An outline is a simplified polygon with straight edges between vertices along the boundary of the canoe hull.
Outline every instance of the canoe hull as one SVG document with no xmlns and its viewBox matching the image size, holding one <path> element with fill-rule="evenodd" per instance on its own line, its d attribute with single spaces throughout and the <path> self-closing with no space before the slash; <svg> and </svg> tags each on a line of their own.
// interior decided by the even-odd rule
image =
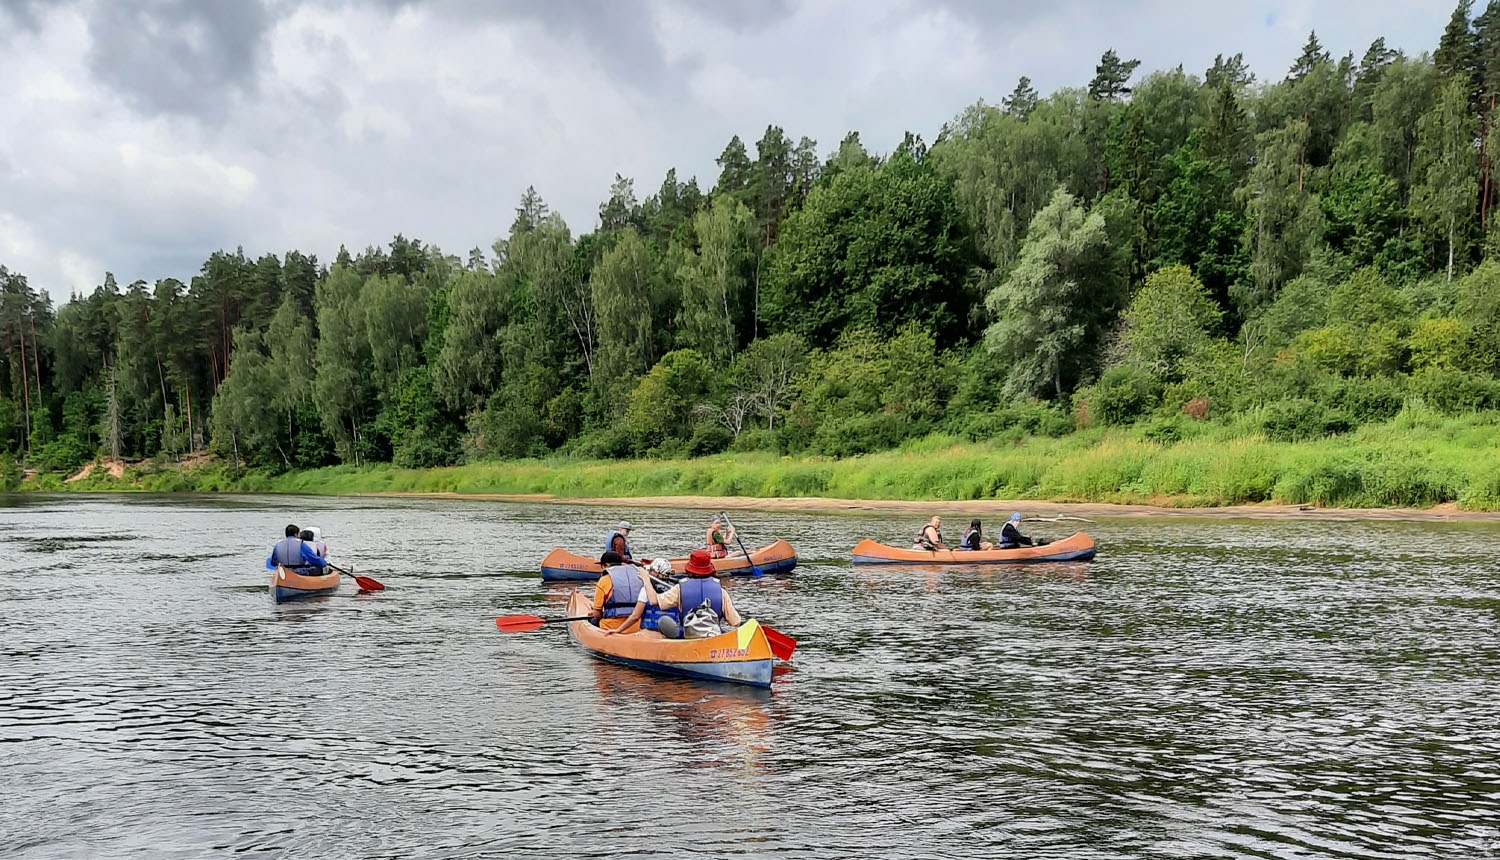
<svg viewBox="0 0 1500 860">
<path fill-rule="evenodd" d="M 336 590 L 340 582 L 340 574 L 335 570 L 325 575 L 309 576 L 278 566 L 272 575 L 269 589 L 274 603 L 280 603 L 328 594 Z"/>
<path fill-rule="evenodd" d="M 713 560 L 717 575 L 752 576 L 756 566 L 765 574 L 790 573 L 797 566 L 797 556 L 793 547 L 783 539 L 750 553 L 750 558 L 730 556 Z M 544 581 L 596 581 L 602 574 L 602 568 L 597 559 L 578 555 L 559 548 L 549 553 L 542 563 L 542 577 Z M 670 559 L 675 572 L 683 574 L 688 558 Z"/>
<path fill-rule="evenodd" d="M 853 549 L 853 561 L 863 564 L 963 565 L 1020 564 L 1091 561 L 1095 556 L 1098 548 L 1092 538 L 1081 532 L 1056 542 L 1040 546 L 1001 550 L 979 551 L 932 551 L 889 546 L 870 540 L 863 541 Z"/>
<path fill-rule="evenodd" d="M 767 688 L 771 686 L 774 659 L 764 633 L 757 621 L 749 620 L 737 629 L 716 637 L 696 640 L 666 640 L 653 630 L 609 636 L 587 621 L 569 622 L 569 637 L 592 656 L 608 662 L 662 675 Z M 589 609 L 589 600 L 580 592 L 574 592 L 568 603 L 568 616 L 586 615 Z"/>
</svg>

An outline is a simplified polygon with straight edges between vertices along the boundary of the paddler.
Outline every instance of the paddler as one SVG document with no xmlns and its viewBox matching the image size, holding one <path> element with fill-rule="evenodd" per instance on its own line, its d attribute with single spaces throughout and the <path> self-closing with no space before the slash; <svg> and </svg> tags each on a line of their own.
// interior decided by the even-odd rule
<svg viewBox="0 0 1500 860">
<path fill-rule="evenodd" d="M 303 540 L 301 531 L 295 524 L 288 524 L 285 529 L 285 538 L 274 545 L 266 564 L 268 569 L 275 569 L 278 565 L 299 572 L 309 568 L 324 568 L 328 563 L 317 554 L 311 545 Z"/>
<path fill-rule="evenodd" d="M 714 515 L 707 531 L 706 540 L 707 550 L 711 558 L 723 558 L 729 555 L 728 542 L 735 539 L 736 533 L 732 525 L 726 529 L 722 515 Z"/>
<path fill-rule="evenodd" d="M 923 528 L 914 542 L 913 548 L 934 551 L 944 551 L 948 550 L 942 539 L 941 527 L 942 521 L 939 516 L 933 516 Z"/>
<path fill-rule="evenodd" d="M 598 620 L 598 626 L 608 634 L 633 629 L 641 616 L 635 613 L 638 604 L 657 605 L 656 594 L 638 568 L 624 559 L 616 551 L 606 551 L 599 559 L 605 570 L 597 582 L 590 616 Z"/>
<path fill-rule="evenodd" d="M 633 562 L 630 547 L 628 543 L 628 538 L 632 528 L 628 521 L 621 521 L 609 535 L 606 544 L 606 551 L 616 553 L 626 563 Z"/>
<path fill-rule="evenodd" d="M 662 610 L 680 608 L 685 621 L 680 625 L 670 617 L 663 617 L 657 621 L 661 635 L 666 638 L 703 638 L 716 634 L 694 624 L 692 616 L 703 606 L 715 616 L 713 627 L 721 629 L 724 623 L 738 627 L 743 621 L 732 604 L 729 594 L 715 576 L 716 571 L 707 550 L 695 550 L 690 556 L 684 571 L 688 578 L 657 596 L 657 604 Z"/>
<path fill-rule="evenodd" d="M 1034 540 L 1020 531 L 1019 526 L 1022 521 L 1022 513 L 1014 512 L 1002 528 L 1000 539 L 1000 549 L 1013 549 L 1022 546 L 1034 546 Z"/>
<path fill-rule="evenodd" d="M 304 540 L 309 540 L 319 557 L 326 559 L 328 555 L 328 549 L 326 544 L 322 539 L 320 527 L 310 527 L 307 531 L 311 532 L 312 537 L 309 539 L 304 537 Z"/>
</svg>

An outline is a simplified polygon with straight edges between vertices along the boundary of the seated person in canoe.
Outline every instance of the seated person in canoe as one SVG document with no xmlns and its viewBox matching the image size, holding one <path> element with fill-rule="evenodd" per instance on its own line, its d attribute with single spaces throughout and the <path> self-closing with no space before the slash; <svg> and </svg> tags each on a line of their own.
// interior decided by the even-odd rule
<svg viewBox="0 0 1500 860">
<path fill-rule="evenodd" d="M 723 558 L 729 555 L 728 542 L 735 539 L 736 533 L 733 526 L 726 527 L 721 516 L 715 514 L 707 531 L 706 540 L 707 550 L 711 558 Z"/>
<path fill-rule="evenodd" d="M 659 619 L 658 628 L 664 638 L 706 638 L 722 633 L 724 623 L 736 627 L 743 623 L 727 592 L 716 577 L 711 558 L 705 549 L 692 552 L 685 568 L 686 579 L 657 596 L 659 607 L 664 610 L 676 608 L 683 612 L 684 621 L 680 624 L 667 615 Z"/>
<path fill-rule="evenodd" d="M 625 563 L 633 563 L 630 547 L 628 543 L 628 538 L 632 529 L 629 521 L 622 521 L 609 534 L 606 544 L 605 552 L 613 552 L 619 555 Z"/>
<path fill-rule="evenodd" d="M 934 515 L 929 522 L 922 529 L 913 545 L 913 549 L 923 549 L 931 551 L 945 551 L 950 549 L 943 543 L 941 529 L 942 521 L 940 517 Z"/>
<path fill-rule="evenodd" d="M 970 526 L 964 533 L 959 549 L 966 551 L 982 551 L 994 549 L 993 543 L 983 540 L 981 520 L 976 518 L 972 520 Z"/>
<path fill-rule="evenodd" d="M 1019 526 L 1022 521 L 1022 515 L 1018 512 L 1014 512 L 1002 528 L 999 549 L 1014 549 L 1023 546 L 1031 546 L 1036 545 L 1033 539 L 1020 531 Z"/>
<path fill-rule="evenodd" d="M 303 536 L 304 540 L 310 542 L 318 556 L 326 560 L 328 553 L 327 544 L 322 540 L 321 533 L 321 529 L 317 527 L 309 527 L 305 532 L 310 532 L 312 537 L 308 538 L 304 532 Z"/>
<path fill-rule="evenodd" d="M 302 539 L 302 532 L 295 524 L 288 524 L 285 529 L 285 538 L 274 545 L 266 564 L 268 569 L 274 569 L 279 565 L 300 573 L 307 572 L 309 568 L 324 568 L 328 563 L 317 554 L 313 547 Z"/>
<path fill-rule="evenodd" d="M 596 583 L 594 598 L 590 615 L 598 620 L 598 626 L 609 633 L 619 632 L 628 628 L 634 628 L 640 617 L 636 611 L 639 603 L 642 613 L 646 604 L 657 605 L 657 595 L 641 571 L 634 565 L 626 561 L 617 552 L 609 551 L 601 555 L 600 563 L 606 568 Z"/>
</svg>

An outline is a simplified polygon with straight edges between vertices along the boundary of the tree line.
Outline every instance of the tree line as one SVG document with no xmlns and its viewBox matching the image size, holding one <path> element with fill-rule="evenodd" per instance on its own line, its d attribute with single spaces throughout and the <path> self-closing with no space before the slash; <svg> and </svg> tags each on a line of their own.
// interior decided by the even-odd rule
<svg viewBox="0 0 1500 860">
<path fill-rule="evenodd" d="M 1497 103 L 1500 99 L 1500 0 L 1478 13 L 1464 0 L 1432 53 L 1409 57 L 1378 39 L 1360 56 L 1333 57 L 1314 35 L 1280 79 L 1259 81 L 1240 56 L 1221 56 L 1200 76 L 1178 67 L 1137 77 L 1138 62 L 1105 52 L 1089 85 L 1041 96 L 1024 76 L 997 105 L 980 100 L 943 127 L 931 145 L 912 133 L 890 154 L 872 154 L 853 131 L 828 153 L 771 125 L 751 149 L 736 135 L 719 155 L 712 189 L 671 172 L 642 201 L 631 178 L 616 177 L 593 230 L 579 235 L 530 188 L 503 238 L 462 258 L 407 236 L 326 262 L 297 251 L 251 259 L 240 250 L 214 252 L 194 277 L 118 285 L 113 276 L 56 308 L 21 275 L 0 266 L 0 454 L 42 470 L 71 471 L 95 457 L 180 459 L 207 451 L 248 467 L 284 469 L 391 461 L 411 468 L 562 452 L 587 457 L 690 456 L 735 449 L 846 456 L 888 448 L 936 430 L 971 439 L 1065 433 L 1090 424 L 1135 424 L 1165 442 L 1209 420 L 1288 440 L 1334 433 L 1417 406 L 1445 414 L 1500 407 L 1500 258 Z"/>
</svg>

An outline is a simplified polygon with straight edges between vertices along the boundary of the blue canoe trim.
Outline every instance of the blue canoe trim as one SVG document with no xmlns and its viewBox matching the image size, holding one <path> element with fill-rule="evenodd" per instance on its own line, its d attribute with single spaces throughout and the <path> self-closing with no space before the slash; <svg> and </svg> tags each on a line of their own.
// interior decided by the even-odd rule
<svg viewBox="0 0 1500 860">
<path fill-rule="evenodd" d="M 565 568 L 542 566 L 542 578 L 544 582 L 597 581 L 601 573 L 582 571 Z M 765 575 L 789 573 L 797 567 L 797 557 L 791 558 L 758 566 Z M 753 568 L 746 569 L 732 571 L 728 575 L 736 577 L 754 577 Z"/>
<path fill-rule="evenodd" d="M 1005 560 L 947 561 L 934 562 L 928 561 L 879 559 L 859 556 L 853 556 L 853 562 L 857 564 L 883 565 L 937 566 L 1022 565 L 1094 560 L 1098 547 L 1073 552 L 1037 558 Z"/>
<path fill-rule="evenodd" d="M 751 661 L 695 663 L 670 663 L 630 659 L 595 651 L 582 644 L 572 633 L 570 624 L 570 638 L 594 658 L 607 662 L 661 675 L 706 681 L 741 684 L 770 689 L 775 659 Z"/>
<path fill-rule="evenodd" d="M 322 589 L 308 590 L 279 586 L 273 586 L 271 590 L 273 601 L 279 603 L 300 599 L 330 594 L 337 590 L 337 586 Z"/>
<path fill-rule="evenodd" d="M 603 661 L 661 675 L 707 681 L 744 684 L 769 689 L 771 683 L 774 660 L 715 663 L 663 663 L 622 658 L 584 648 L 590 655 Z"/>
</svg>

